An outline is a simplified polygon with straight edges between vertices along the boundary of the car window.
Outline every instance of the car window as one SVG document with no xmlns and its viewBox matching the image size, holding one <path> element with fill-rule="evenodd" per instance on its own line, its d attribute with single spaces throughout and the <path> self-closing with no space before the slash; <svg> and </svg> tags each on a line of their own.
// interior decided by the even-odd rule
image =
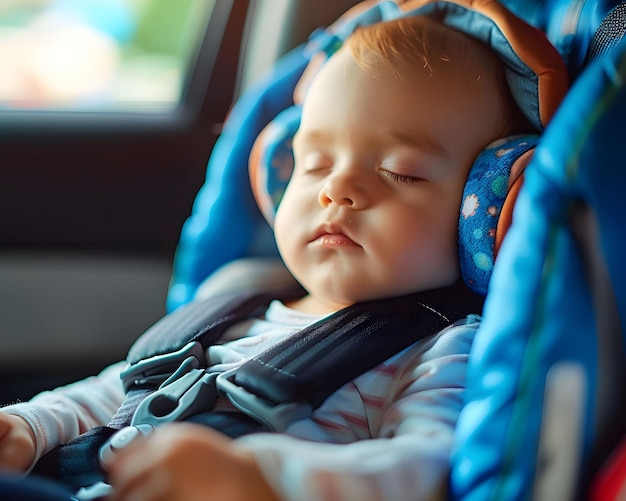
<svg viewBox="0 0 626 501">
<path fill-rule="evenodd" d="M 0 5 L 0 64 L 3 74 L 0 84 L 0 112 L 27 110 L 140 112 L 145 113 L 169 111 L 177 107 L 184 95 L 189 73 L 194 64 L 207 23 L 215 4 L 215 0 L 1 0 Z"/>
</svg>

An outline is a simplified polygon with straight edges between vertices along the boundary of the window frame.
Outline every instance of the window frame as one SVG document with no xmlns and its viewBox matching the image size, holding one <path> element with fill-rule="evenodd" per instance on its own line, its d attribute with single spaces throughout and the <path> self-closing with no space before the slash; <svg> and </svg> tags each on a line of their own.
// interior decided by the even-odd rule
<svg viewBox="0 0 626 501">
<path fill-rule="evenodd" d="M 184 86 L 180 104 L 175 110 L 154 113 L 122 112 L 37 111 L 33 110 L 0 111 L 0 212 L 7 216 L 0 218 L 0 250 L 29 248 L 78 251 L 136 253 L 151 252 L 172 258 L 180 228 L 190 211 L 193 200 L 205 177 L 206 163 L 233 100 L 239 71 L 241 45 L 245 37 L 248 11 L 255 0 L 217 0 Z"/>
</svg>

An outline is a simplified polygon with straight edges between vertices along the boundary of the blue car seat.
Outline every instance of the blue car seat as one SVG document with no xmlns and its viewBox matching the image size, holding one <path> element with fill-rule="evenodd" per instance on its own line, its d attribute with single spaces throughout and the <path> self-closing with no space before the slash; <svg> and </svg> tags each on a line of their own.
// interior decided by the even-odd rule
<svg viewBox="0 0 626 501">
<path fill-rule="evenodd" d="M 624 31 L 624 3 L 602 1 L 509 2 L 502 2 L 526 21 L 545 31 L 566 62 L 573 87 L 538 141 L 533 157 L 523 156 L 525 169 L 510 228 L 494 264 L 473 258 L 484 253 L 474 248 L 465 279 L 487 294 L 483 323 L 476 337 L 469 366 L 467 403 L 459 419 L 456 446 L 451 459 L 450 494 L 454 499 L 570 499 L 585 492 L 590 479 L 617 439 L 623 435 L 624 325 L 626 310 L 623 257 L 626 253 L 626 239 L 621 235 L 618 205 L 624 180 L 619 135 L 625 120 L 626 45 L 619 43 Z M 262 188 L 254 199 L 249 183 L 248 160 L 252 152 L 254 166 L 273 144 L 269 162 L 290 163 L 288 139 L 297 126 L 297 110 L 293 106 L 293 91 L 309 63 L 311 47 L 321 43 L 327 49 L 335 33 L 313 35 L 312 42 L 286 55 L 268 75 L 241 98 L 235 106 L 208 164 L 207 180 L 198 195 L 192 213 L 182 229 L 168 300 L 169 311 L 196 298 L 204 283 L 243 258 L 270 258 L 276 264 L 277 253 L 267 221 L 286 178 L 260 168 Z M 253 152 L 253 145 L 262 131 L 270 139 L 260 151 Z M 249 279 L 250 268 L 244 268 L 244 279 Z M 272 267 L 270 281 L 279 272 Z"/>
</svg>

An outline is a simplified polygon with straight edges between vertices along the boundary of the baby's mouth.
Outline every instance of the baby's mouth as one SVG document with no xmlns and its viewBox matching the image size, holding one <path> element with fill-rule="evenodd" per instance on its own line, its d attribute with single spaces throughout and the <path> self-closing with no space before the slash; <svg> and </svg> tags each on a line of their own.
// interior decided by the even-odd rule
<svg viewBox="0 0 626 501">
<path fill-rule="evenodd" d="M 346 233 L 340 225 L 332 224 L 329 223 L 322 226 L 316 232 L 310 242 L 312 244 L 327 248 L 343 249 L 356 248 L 361 248 L 361 246 L 348 235 Z"/>
</svg>

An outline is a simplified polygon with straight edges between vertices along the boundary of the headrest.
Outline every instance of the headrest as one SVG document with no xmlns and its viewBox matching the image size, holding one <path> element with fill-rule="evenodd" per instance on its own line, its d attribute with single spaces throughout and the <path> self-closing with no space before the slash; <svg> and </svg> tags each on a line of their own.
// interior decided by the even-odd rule
<svg viewBox="0 0 626 501">
<path fill-rule="evenodd" d="M 410 15 L 436 16 L 446 24 L 488 43 L 504 60 L 509 84 L 513 95 L 521 109 L 538 130 L 542 130 L 556 110 L 567 89 L 567 72 L 561 58 L 542 33 L 516 17 L 495 1 L 485 0 L 459 0 L 455 2 L 428 2 L 411 0 L 400 4 L 385 0 L 368 9 L 354 9 L 355 17 L 344 16 L 338 24 L 321 33 L 313 34 L 310 45 L 313 67 L 316 56 L 329 57 L 357 27 Z M 522 179 L 521 173 L 528 162 L 537 140 L 536 136 L 519 136 L 504 139 L 487 147 L 477 158 L 470 172 L 463 197 L 459 222 L 459 250 L 462 275 L 467 285 L 476 292 L 485 294 L 498 246 L 510 224 L 512 207 Z M 301 106 L 297 104 L 280 113 L 259 135 L 250 155 L 250 175 L 254 197 L 268 223 L 273 224 L 275 212 L 293 170 L 292 140 L 300 124 Z M 317 70 L 305 71 L 298 92 L 307 87 L 307 82 Z"/>
</svg>

